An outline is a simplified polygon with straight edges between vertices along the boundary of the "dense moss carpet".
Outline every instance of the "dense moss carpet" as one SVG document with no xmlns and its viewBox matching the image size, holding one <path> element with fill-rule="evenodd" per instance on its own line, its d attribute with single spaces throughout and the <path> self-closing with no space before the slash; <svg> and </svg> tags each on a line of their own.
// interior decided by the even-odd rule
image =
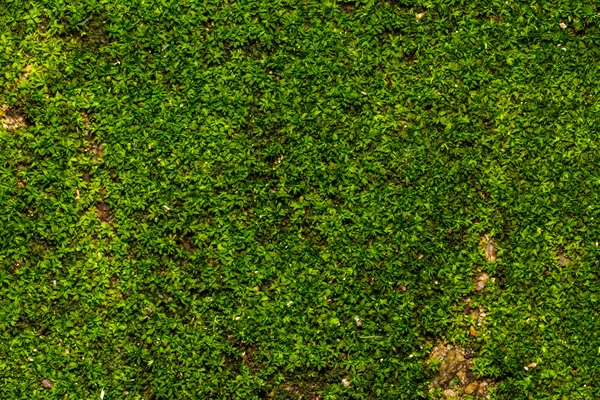
<svg viewBox="0 0 600 400">
<path fill-rule="evenodd" d="M 385 1 L 1 0 L 0 11 L 0 399 L 440 399 L 600 399 L 600 264 L 600 133 L 600 8 L 596 1 Z"/>
</svg>

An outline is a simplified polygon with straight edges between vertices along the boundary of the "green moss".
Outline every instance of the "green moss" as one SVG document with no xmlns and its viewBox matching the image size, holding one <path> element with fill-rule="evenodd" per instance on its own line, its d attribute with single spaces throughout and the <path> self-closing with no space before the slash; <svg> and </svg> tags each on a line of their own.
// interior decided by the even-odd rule
<svg viewBox="0 0 600 400">
<path fill-rule="evenodd" d="M 427 358 L 439 343 L 458 345 L 473 358 L 469 377 L 490 382 L 492 399 L 599 398 L 597 358 L 600 346 L 598 251 L 599 86 L 598 9 L 593 1 L 518 2 L 294 1 L 10 1 L 0 3 L 0 117 L 21 115 L 24 126 L 5 124 L 0 135 L 0 398 L 91 398 L 118 399 L 217 398 L 428 398 L 440 363 Z M 497 259 L 488 263 L 481 243 L 486 234 L 493 238 Z"/>
</svg>

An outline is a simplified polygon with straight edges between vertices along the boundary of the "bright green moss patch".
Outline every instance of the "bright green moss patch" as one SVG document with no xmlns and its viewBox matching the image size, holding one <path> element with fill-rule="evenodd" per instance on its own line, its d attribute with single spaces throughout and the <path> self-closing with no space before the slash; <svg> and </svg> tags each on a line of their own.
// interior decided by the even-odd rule
<svg viewBox="0 0 600 400">
<path fill-rule="evenodd" d="M 194 399 L 217 398 L 390 399 L 463 398 L 528 399 L 600 399 L 599 167 L 600 10 L 594 1 L 454 1 L 406 2 L 125 0 L 89 1 L 3 0 L 0 9 L 0 399 Z"/>
</svg>

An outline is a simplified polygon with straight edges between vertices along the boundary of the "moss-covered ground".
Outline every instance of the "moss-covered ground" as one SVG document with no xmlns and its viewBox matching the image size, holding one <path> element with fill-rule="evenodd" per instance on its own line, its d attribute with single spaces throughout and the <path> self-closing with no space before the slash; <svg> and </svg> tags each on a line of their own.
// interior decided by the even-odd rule
<svg viewBox="0 0 600 400">
<path fill-rule="evenodd" d="M 0 399 L 450 399 L 600 399 L 600 200 L 600 5 L 595 1 L 487 1 L 183 0 L 0 0 Z"/>
</svg>

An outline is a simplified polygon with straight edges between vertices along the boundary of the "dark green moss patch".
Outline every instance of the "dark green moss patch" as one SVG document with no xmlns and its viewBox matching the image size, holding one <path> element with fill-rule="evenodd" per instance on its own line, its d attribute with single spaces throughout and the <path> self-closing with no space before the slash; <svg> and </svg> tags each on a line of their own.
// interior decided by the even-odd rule
<svg viewBox="0 0 600 400">
<path fill-rule="evenodd" d="M 595 2 L 453 1 L 414 2 L 400 1 L 101 1 L 75 2 L 32 0 L 0 3 L 0 399 L 127 399 L 231 398 L 382 399 L 472 398 L 599 399 L 599 192 L 599 10 Z"/>
</svg>

